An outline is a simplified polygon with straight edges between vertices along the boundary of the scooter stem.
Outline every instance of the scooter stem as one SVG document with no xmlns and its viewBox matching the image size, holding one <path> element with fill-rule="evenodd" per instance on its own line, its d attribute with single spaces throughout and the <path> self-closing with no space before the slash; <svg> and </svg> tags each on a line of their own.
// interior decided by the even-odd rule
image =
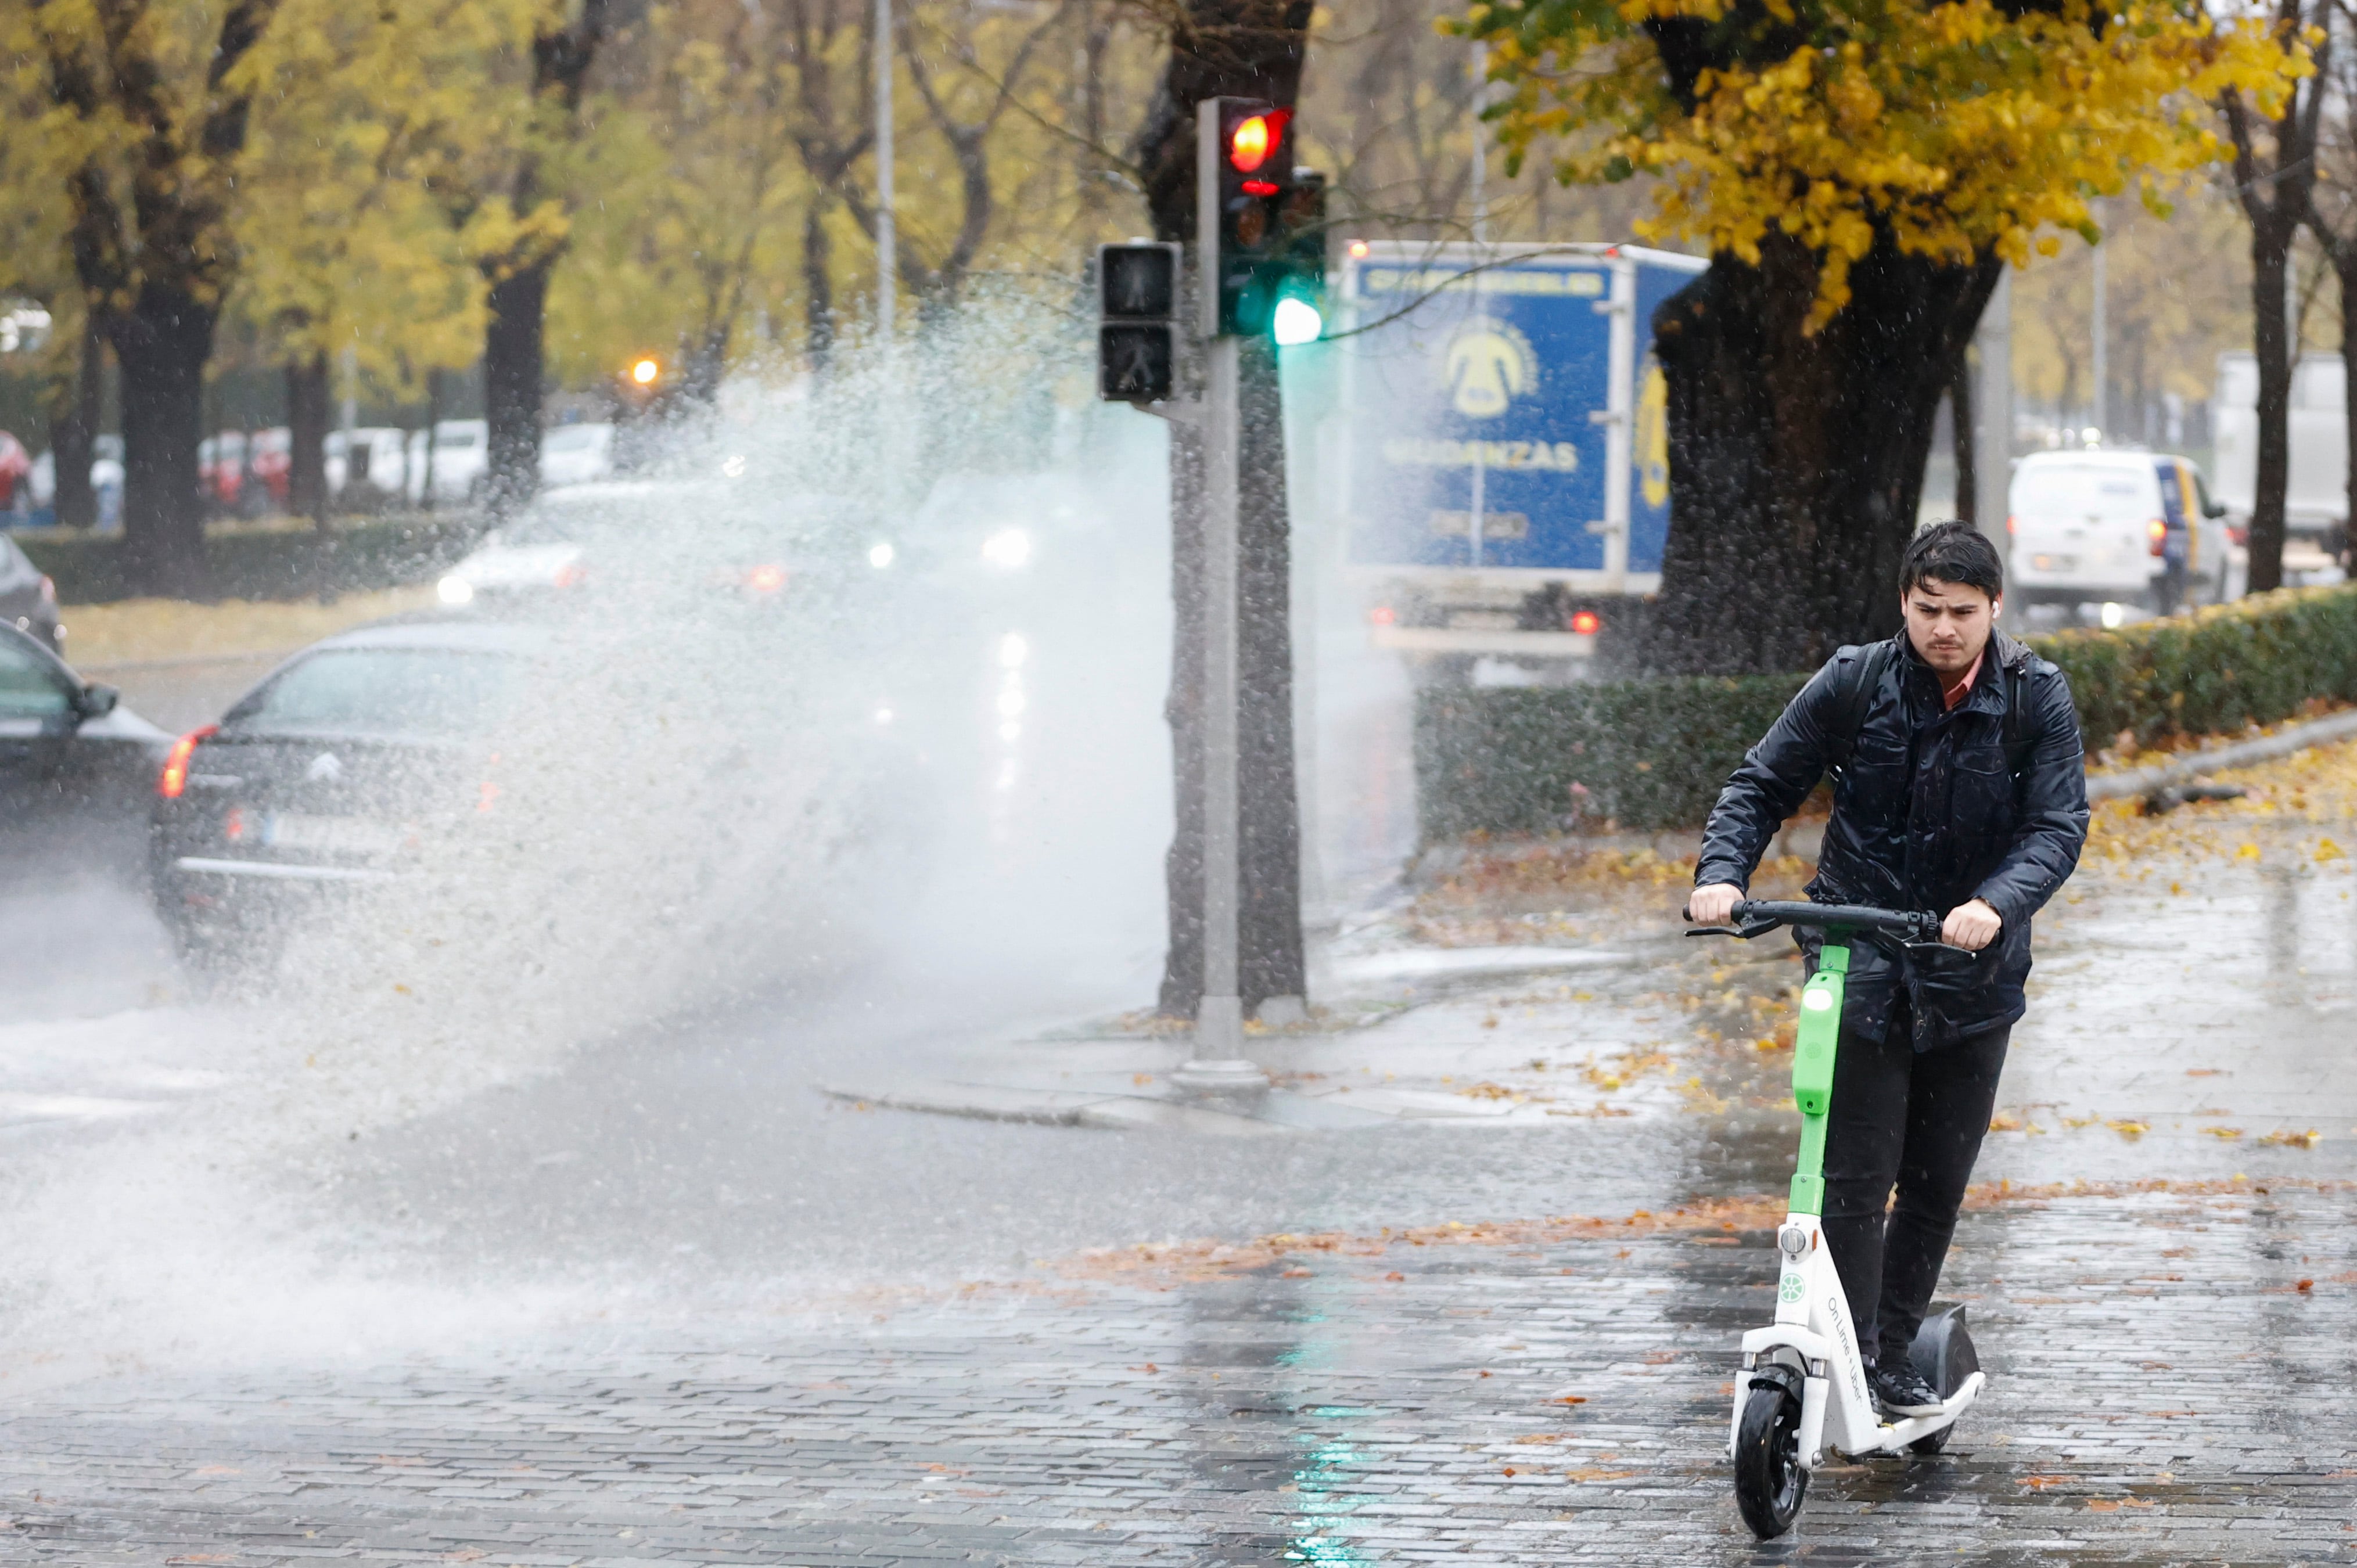
<svg viewBox="0 0 2357 1568">
<path fill-rule="evenodd" d="M 1824 1197 L 1823 1156 L 1849 953 L 1847 945 L 1829 940 L 1820 950 L 1817 970 L 1803 988 L 1797 1027 L 1792 1076 L 1794 1100 L 1803 1118 L 1802 1138 L 1791 1188 L 1791 1212 L 1821 1217 Z"/>
</svg>

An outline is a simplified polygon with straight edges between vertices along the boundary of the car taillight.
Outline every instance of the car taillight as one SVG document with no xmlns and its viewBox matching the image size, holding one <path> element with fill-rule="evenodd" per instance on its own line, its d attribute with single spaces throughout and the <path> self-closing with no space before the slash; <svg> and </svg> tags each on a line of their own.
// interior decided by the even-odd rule
<svg viewBox="0 0 2357 1568">
<path fill-rule="evenodd" d="M 58 602 L 53 578 L 45 575 L 40 578 L 38 589 L 39 597 L 43 603 L 54 606 Z"/>
<path fill-rule="evenodd" d="M 2168 530 L 2167 523 L 2161 519 L 2153 519 L 2147 524 L 2150 555 L 2164 556 Z"/>
<path fill-rule="evenodd" d="M 554 585 L 560 589 L 571 588 L 581 585 L 586 579 L 586 570 L 579 563 L 570 563 L 558 569 L 554 577 Z"/>
<path fill-rule="evenodd" d="M 162 799 L 178 800 L 185 790 L 190 761 L 194 751 L 202 741 L 218 732 L 218 725 L 207 725 L 188 733 L 178 739 L 171 747 L 159 776 L 157 792 Z"/>
<path fill-rule="evenodd" d="M 1376 606 L 1369 610 L 1368 617 L 1370 623 L 1376 626 L 1390 626 L 1395 623 L 1395 613 L 1390 606 Z"/>
<path fill-rule="evenodd" d="M 2017 535 L 2018 532 L 2018 515 L 2008 515 L 2007 521 L 2007 531 L 2009 536 Z"/>
<path fill-rule="evenodd" d="M 2229 525 L 2226 530 L 2229 542 L 2234 547 L 2244 547 L 2247 543 L 2247 530 L 2243 526 Z"/>
<path fill-rule="evenodd" d="M 1601 623 L 1600 616 L 1593 610 L 1581 610 L 1574 613 L 1569 623 L 1571 631 L 1577 635 L 1592 636 L 1600 630 Z"/>
<path fill-rule="evenodd" d="M 749 568 L 745 575 L 745 585 L 755 592 L 766 594 L 779 592 L 787 584 L 788 573 L 781 564 L 765 564 Z"/>
</svg>

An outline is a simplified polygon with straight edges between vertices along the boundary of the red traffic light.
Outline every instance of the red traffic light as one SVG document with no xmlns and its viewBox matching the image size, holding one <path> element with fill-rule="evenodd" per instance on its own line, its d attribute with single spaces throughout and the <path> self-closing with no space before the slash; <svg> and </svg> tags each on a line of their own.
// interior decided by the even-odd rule
<svg viewBox="0 0 2357 1568">
<path fill-rule="evenodd" d="M 1228 159 L 1234 170 L 1247 175 L 1258 172 L 1278 148 L 1291 112 L 1278 109 L 1250 116 L 1237 123 L 1229 134 Z M 1275 194 L 1277 188 L 1271 182 L 1265 190 L 1254 188 L 1258 182 L 1248 182 L 1243 188 L 1253 194 Z"/>
<path fill-rule="evenodd" d="M 1570 628 L 1576 635 L 1593 636 L 1601 629 L 1600 617 L 1592 610 L 1581 610 L 1575 613 L 1570 621 Z"/>
<path fill-rule="evenodd" d="M 1269 115 L 1254 115 L 1239 122 L 1230 135 L 1229 156 L 1232 165 L 1241 172 L 1250 173 L 1257 170 L 1265 160 L 1274 141 Z"/>
</svg>

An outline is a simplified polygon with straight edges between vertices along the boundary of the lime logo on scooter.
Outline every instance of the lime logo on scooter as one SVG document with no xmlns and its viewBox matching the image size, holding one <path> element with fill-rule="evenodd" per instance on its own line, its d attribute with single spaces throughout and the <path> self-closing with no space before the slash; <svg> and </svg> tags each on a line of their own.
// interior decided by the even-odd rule
<svg viewBox="0 0 2357 1568">
<path fill-rule="evenodd" d="M 1699 929 L 1693 934 L 1754 938 L 1788 924 L 1823 934 L 1815 972 L 1803 989 L 1792 1071 L 1793 1098 L 1803 1123 L 1787 1222 L 1777 1233 L 1781 1262 L 1776 1321 L 1742 1336 L 1744 1375 L 1737 1379 L 1729 1447 L 1738 1501 L 1746 1523 L 1763 1540 L 1784 1534 L 1800 1512 L 1811 1471 L 1832 1453 L 1937 1453 L 1985 1383 L 1959 1306 L 1932 1312 L 1909 1353 L 1943 1398 L 1938 1414 L 1886 1419 L 1873 1400 L 1837 1271 L 1812 1255 L 1822 1243 L 1824 1142 L 1851 942 L 1861 938 L 1918 945 L 1938 940 L 1938 917 L 1849 906 L 1746 900 L 1734 905 L 1729 926 Z"/>
</svg>

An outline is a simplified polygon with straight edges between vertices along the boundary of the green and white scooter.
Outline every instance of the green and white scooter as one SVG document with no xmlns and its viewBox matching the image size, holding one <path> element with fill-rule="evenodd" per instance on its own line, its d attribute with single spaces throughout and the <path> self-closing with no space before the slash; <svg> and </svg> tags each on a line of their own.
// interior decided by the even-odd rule
<svg viewBox="0 0 2357 1568">
<path fill-rule="evenodd" d="M 1803 902 L 1747 901 L 1735 904 L 1729 926 L 1696 929 L 1688 935 L 1755 938 L 1787 925 L 1820 930 L 1824 938 L 1816 970 L 1803 990 L 1792 1079 L 1803 1126 L 1787 1218 L 1775 1237 L 1781 1264 L 1775 1322 L 1745 1332 L 1731 1423 L 1730 1446 L 1738 1503 L 1747 1524 L 1764 1541 L 1787 1532 L 1802 1508 L 1810 1472 L 1831 1454 L 1937 1453 L 1985 1385 L 1961 1305 L 1928 1314 L 1910 1349 L 1914 1367 L 1943 1400 L 1937 1414 L 1890 1420 L 1878 1412 L 1868 1387 L 1847 1304 L 1822 1233 L 1824 1138 L 1852 938 L 1880 936 L 1915 947 L 1937 946 L 1941 921 L 1934 915 Z"/>
</svg>

